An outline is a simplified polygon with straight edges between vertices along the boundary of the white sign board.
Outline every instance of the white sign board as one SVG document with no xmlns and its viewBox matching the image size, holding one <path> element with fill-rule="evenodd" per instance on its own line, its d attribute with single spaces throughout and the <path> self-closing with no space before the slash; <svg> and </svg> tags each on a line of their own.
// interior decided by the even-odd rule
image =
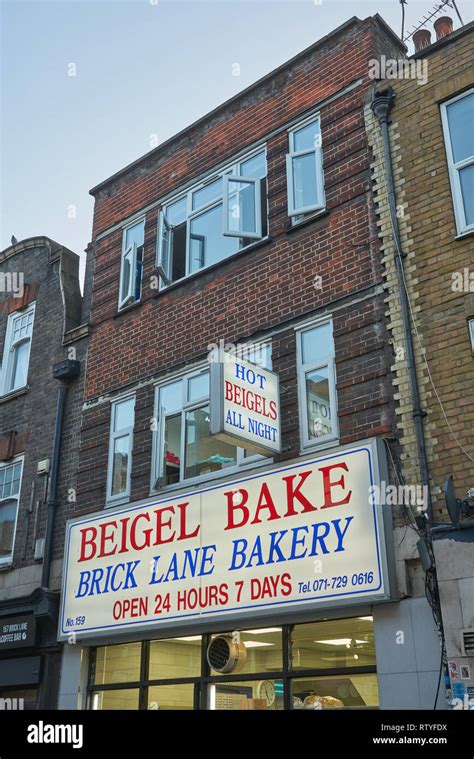
<svg viewBox="0 0 474 759">
<path fill-rule="evenodd" d="M 210 406 L 211 419 L 210 432 L 219 438 L 239 445 L 249 451 L 264 454 L 281 452 L 281 415 L 279 391 L 279 377 L 275 373 L 228 352 L 221 352 L 222 360 L 211 364 Z"/>
<path fill-rule="evenodd" d="M 378 448 L 374 440 L 319 457 L 215 485 L 203 485 L 201 490 L 166 497 L 152 503 L 126 506 L 114 511 L 106 510 L 74 520 L 67 524 L 59 634 L 64 641 L 73 631 L 79 637 L 110 636 L 124 632 L 171 627 L 182 630 L 184 625 L 223 620 L 232 621 L 232 628 L 250 617 L 328 607 L 387 600 L 390 596 L 382 509 L 374 499 L 371 488 L 379 483 Z"/>
</svg>

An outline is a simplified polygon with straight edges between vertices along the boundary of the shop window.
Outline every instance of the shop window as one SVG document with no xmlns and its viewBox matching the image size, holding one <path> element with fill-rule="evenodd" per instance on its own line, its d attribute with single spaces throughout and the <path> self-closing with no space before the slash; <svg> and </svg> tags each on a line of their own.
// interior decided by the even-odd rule
<svg viewBox="0 0 474 759">
<path fill-rule="evenodd" d="M 14 312 L 8 316 L 1 371 L 0 391 L 2 395 L 12 392 L 26 386 L 27 382 L 30 353 L 35 309 L 35 303 L 22 313 Z"/>
<path fill-rule="evenodd" d="M 195 677 L 200 675 L 201 669 L 201 636 L 190 635 L 179 638 L 159 640 L 150 642 L 149 669 L 149 680 L 158 680 Z"/>
<path fill-rule="evenodd" d="M 100 647 L 95 650 L 94 662 L 92 672 L 92 683 L 95 685 L 106 685 L 115 683 L 122 684 L 136 682 L 140 680 L 141 643 L 129 643 L 127 644 L 122 644 Z"/>
<path fill-rule="evenodd" d="M 365 666 L 375 666 L 375 647 L 372 617 L 359 618 L 341 619 L 301 625 L 296 625 L 292 633 L 291 663 L 292 669 L 320 669 L 347 668 Z"/>
<path fill-rule="evenodd" d="M 114 689 L 110 690 L 94 692 L 91 697 L 91 706 L 92 710 L 138 710 L 139 706 L 139 689 Z"/>
<path fill-rule="evenodd" d="M 368 708 L 367 707 L 377 708 L 379 704 L 377 678 L 375 674 L 350 674 L 342 676 L 297 678 L 292 681 L 292 701 L 293 709 L 308 709 Z"/>
<path fill-rule="evenodd" d="M 278 627 L 273 628 L 266 628 L 242 631 L 240 634 L 240 641 L 244 644 L 246 652 L 246 660 L 244 665 L 239 670 L 239 676 L 242 677 L 246 674 L 255 674 L 261 672 L 279 671 L 282 667 L 282 657 L 283 653 L 282 642 L 282 630 Z M 221 673 L 211 670 L 211 676 L 217 676 Z"/>
<path fill-rule="evenodd" d="M 454 209 L 458 234 L 474 230 L 474 131 L 472 127 L 474 120 L 474 88 L 441 105 L 441 113 L 448 165 Z"/>
<path fill-rule="evenodd" d="M 294 223 L 302 220 L 307 215 L 325 208 L 324 179 L 322 161 L 321 134 L 319 115 L 300 124 L 289 131 L 289 152 L 286 158 L 287 175 L 288 213 Z"/>
<path fill-rule="evenodd" d="M 15 537 L 19 503 L 22 476 L 23 458 L 17 457 L 11 463 L 5 464 L 0 464 L 0 565 L 11 563 L 13 557 Z"/>
<path fill-rule="evenodd" d="M 331 321 L 327 321 L 297 332 L 298 389 L 300 412 L 300 428 L 303 448 L 311 448 L 336 439 L 338 435 L 336 396 L 335 363 L 334 346 Z"/>
<path fill-rule="evenodd" d="M 195 685 L 187 683 L 181 683 L 177 684 L 153 686 L 148 687 L 148 710 L 193 710 L 194 706 L 194 699 Z"/>
<path fill-rule="evenodd" d="M 268 223 L 266 182 L 267 171 L 265 150 L 261 149 L 251 156 L 224 167 L 177 198 L 165 203 L 159 215 L 157 265 L 163 284 L 167 285 L 224 259 L 241 249 L 268 235 Z"/>
<path fill-rule="evenodd" d="M 205 477 L 209 478 L 262 459 L 262 456 L 249 455 L 242 449 L 234 445 L 220 441 L 210 434 L 209 381 L 209 370 L 204 368 L 156 387 L 155 402 L 157 425 L 154 433 L 152 487 L 158 489 L 187 480 L 193 480 Z M 267 368 L 271 368 L 271 345 L 267 343 L 249 348 L 245 353 L 246 359 Z"/>
<path fill-rule="evenodd" d="M 140 300 L 142 279 L 144 239 L 144 219 L 125 228 L 123 232 L 122 252 L 119 297 L 119 309 L 129 305 Z"/>
<path fill-rule="evenodd" d="M 111 422 L 109 446 L 107 501 L 110 503 L 130 497 L 130 482 L 134 419 L 135 396 L 119 400 L 111 404 Z"/>
</svg>

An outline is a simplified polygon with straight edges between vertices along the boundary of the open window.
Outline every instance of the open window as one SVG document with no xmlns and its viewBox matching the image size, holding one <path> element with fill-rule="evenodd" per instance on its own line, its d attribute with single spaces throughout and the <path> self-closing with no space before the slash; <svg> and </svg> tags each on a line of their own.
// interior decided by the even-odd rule
<svg viewBox="0 0 474 759">
<path fill-rule="evenodd" d="M 474 88 L 441 104 L 441 113 L 453 202 L 457 231 L 459 235 L 474 231 L 474 132 L 472 127 L 474 116 Z"/>
<path fill-rule="evenodd" d="M 223 234 L 227 236 L 242 237 L 253 239 L 262 239 L 262 224 L 260 190 L 260 179 L 239 176 L 225 175 L 223 188 L 224 208 L 224 227 Z"/>
<path fill-rule="evenodd" d="M 289 131 L 289 152 L 286 157 L 288 204 L 288 215 L 293 218 L 318 210 L 323 209 L 325 205 L 320 124 L 319 117 L 315 117 Z"/>
<path fill-rule="evenodd" d="M 35 308 L 35 304 L 31 304 L 26 310 L 10 314 L 8 318 L 4 345 L 3 360 L 0 373 L 0 394 L 3 395 L 26 386 L 27 381 Z"/>
<path fill-rule="evenodd" d="M 141 299 L 141 289 L 143 265 L 144 221 L 143 220 L 128 227 L 124 231 L 123 238 L 119 300 L 119 309 L 123 308 Z"/>
</svg>

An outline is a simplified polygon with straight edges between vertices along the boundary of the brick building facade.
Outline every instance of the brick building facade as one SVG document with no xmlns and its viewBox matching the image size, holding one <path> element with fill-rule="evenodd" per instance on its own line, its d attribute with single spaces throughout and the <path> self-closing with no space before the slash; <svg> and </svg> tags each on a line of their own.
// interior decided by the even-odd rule
<svg viewBox="0 0 474 759">
<path fill-rule="evenodd" d="M 65 505 L 74 495 L 78 462 L 78 441 L 88 329 L 83 324 L 88 306 L 87 298 L 82 298 L 79 286 L 79 257 L 47 237 L 35 237 L 15 243 L 0 253 L 0 275 L 2 282 L 0 297 L 0 353 L 2 360 L 0 405 L 0 510 L 1 536 L 0 569 L 1 685 L 2 698 L 24 698 L 25 708 L 54 708 L 56 704 L 62 647 L 57 643 L 57 622 Z M 57 411 L 59 381 L 53 378 L 53 366 L 68 359 L 80 362 L 80 378 L 69 381 L 64 409 L 62 441 L 57 493 L 51 491 L 54 462 L 53 452 Z M 55 504 L 56 512 L 54 523 L 55 550 L 51 563 L 45 556 L 45 544 L 51 512 Z"/>
<path fill-rule="evenodd" d="M 401 459 L 391 373 L 394 357 L 388 327 L 384 274 L 372 187 L 371 152 L 363 112 L 373 93 L 368 63 L 379 56 L 403 57 L 406 49 L 378 15 L 361 21 L 354 18 L 188 128 L 93 189 L 95 208 L 90 258 L 94 257 L 90 339 L 81 433 L 77 501 L 69 505 L 68 516 L 76 518 L 66 537 L 70 542 L 76 525 L 102 523 L 105 557 L 120 515 L 190 494 L 199 497 L 234 478 L 274 477 L 282 469 L 377 449 L 377 482 L 394 483 Z M 65 646 L 60 704 L 69 708 L 177 708 L 215 708 L 242 698 L 256 708 L 287 708 L 323 698 L 332 705 L 431 708 L 435 702 L 440 653 L 431 610 L 418 583 L 419 563 L 393 552 L 392 525 L 408 529 L 405 509 L 380 506 L 379 516 L 387 525 L 383 562 L 387 572 L 386 596 L 353 604 L 341 597 L 293 616 L 282 608 L 272 616 L 256 610 L 251 618 L 188 622 L 158 620 L 134 631 L 128 623 L 92 626 L 94 595 L 108 608 L 110 587 L 100 584 L 109 568 L 97 565 L 95 590 L 85 569 L 75 590 L 69 577 L 96 548 L 92 538 L 68 556 L 65 570 L 60 635 L 76 645 Z M 218 345 L 249 346 L 280 379 L 282 451 L 269 462 L 215 442 L 208 433 L 209 392 L 206 388 L 209 353 Z M 204 657 L 214 633 L 238 631 L 249 650 L 268 647 L 266 661 L 254 654 L 239 677 L 214 679 Z M 366 489 L 357 494 L 361 513 L 371 501 Z M 301 661 L 287 671 L 291 642 Z M 404 656 L 395 632 L 403 631 Z M 406 695 L 405 677 L 411 679 L 410 695 Z M 73 598 L 89 597 L 74 608 Z M 119 518 L 124 532 L 129 518 Z"/>
<path fill-rule="evenodd" d="M 472 506 L 474 493 L 474 347 L 472 328 L 474 321 L 473 230 L 472 185 L 460 192 L 458 170 L 468 179 L 474 157 L 472 134 L 473 104 L 472 47 L 474 27 L 472 23 L 453 31 L 452 21 L 445 17 L 437 19 L 433 44 L 428 30 L 419 31 L 423 44 L 411 60 L 425 67 L 427 81 L 421 84 L 415 77 L 385 80 L 376 86 L 380 93 L 393 89 L 393 106 L 390 111 L 390 143 L 406 285 L 411 305 L 416 366 L 423 410 L 432 511 L 429 536 L 436 561 L 447 660 L 456 666 L 449 669 L 459 674 L 451 678 L 451 692 L 458 696 L 474 685 L 474 679 L 461 675 L 461 666 L 473 673 L 472 649 L 466 643 L 473 630 L 474 565 L 472 557 L 473 527 L 469 519 L 460 526 L 452 525 L 445 500 L 445 482 L 451 474 L 457 496 Z M 406 482 L 420 481 L 420 477 L 398 292 L 394 262 L 395 248 L 390 217 L 382 137 L 377 120 L 368 106 L 366 113 L 368 132 L 374 155 L 373 172 L 386 284 L 389 330 L 394 346 L 402 348 L 393 366 L 397 421 L 402 446 L 401 473 Z M 418 559 L 418 535 L 413 530 L 403 544 L 407 562 Z M 461 160 L 455 151 L 464 151 Z"/>
</svg>

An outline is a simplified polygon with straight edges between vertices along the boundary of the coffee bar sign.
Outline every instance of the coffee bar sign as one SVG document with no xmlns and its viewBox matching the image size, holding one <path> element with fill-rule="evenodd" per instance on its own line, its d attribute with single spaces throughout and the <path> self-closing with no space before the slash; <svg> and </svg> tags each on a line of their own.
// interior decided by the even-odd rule
<svg viewBox="0 0 474 759">
<path fill-rule="evenodd" d="M 196 489 L 139 504 L 133 504 L 77 518 L 67 524 L 59 634 L 60 639 L 102 637 L 133 631 L 166 629 L 225 622 L 232 628 L 256 617 L 303 613 L 316 609 L 381 602 L 391 598 L 390 546 L 391 512 L 377 502 L 372 493 L 386 477 L 384 451 L 374 439 L 356 445 L 343 447 L 314 459 L 299 461 L 217 484 L 206 483 Z"/>
<path fill-rule="evenodd" d="M 281 452 L 281 416 L 278 374 L 256 365 L 229 352 L 221 352 L 220 361 L 211 363 L 210 408 L 210 432 L 220 439 L 239 445 L 250 452 L 267 455 Z"/>
</svg>

